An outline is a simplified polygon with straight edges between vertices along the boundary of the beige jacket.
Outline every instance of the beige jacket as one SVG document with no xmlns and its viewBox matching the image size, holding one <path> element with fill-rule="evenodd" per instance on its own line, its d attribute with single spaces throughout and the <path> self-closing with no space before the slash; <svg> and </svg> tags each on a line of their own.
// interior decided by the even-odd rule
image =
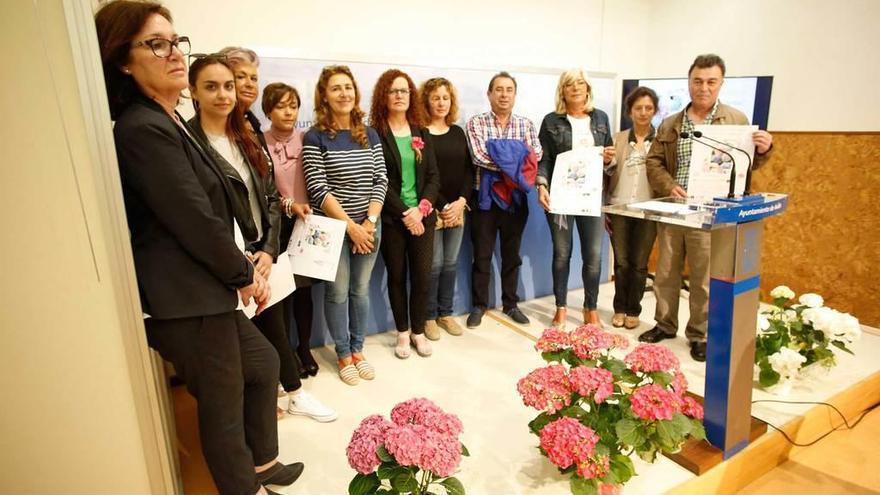
<svg viewBox="0 0 880 495">
<path fill-rule="evenodd" d="M 672 190 L 677 184 L 674 179 L 677 167 L 677 146 L 682 124 L 685 109 L 664 119 L 656 133 L 656 137 L 647 155 L 646 162 L 646 169 L 649 183 L 656 197 L 665 197 L 670 195 Z M 749 125 L 748 119 L 741 111 L 719 102 L 712 125 Z M 754 157 L 753 169 L 757 169 L 771 157 L 772 147 L 767 153 L 761 154 L 756 153 Z"/>
</svg>

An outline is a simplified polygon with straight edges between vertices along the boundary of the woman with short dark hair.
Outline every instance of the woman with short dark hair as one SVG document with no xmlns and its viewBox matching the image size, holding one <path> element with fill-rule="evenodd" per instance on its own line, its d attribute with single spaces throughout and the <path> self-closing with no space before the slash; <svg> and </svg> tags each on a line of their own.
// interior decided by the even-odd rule
<svg viewBox="0 0 880 495">
<path fill-rule="evenodd" d="M 279 365 L 276 351 L 237 307 L 239 298 L 245 303 L 255 297 L 260 312 L 270 297 L 265 281 L 233 240 L 233 213 L 244 221 L 240 211 L 234 211 L 236 200 L 229 183 L 175 111 L 182 90 L 188 85 L 184 56 L 189 53 L 189 40 L 175 33 L 169 10 L 156 3 L 118 0 L 102 6 L 95 19 L 112 118 L 116 121 L 113 130 L 134 260 L 149 345 L 170 361 L 197 401 L 203 453 L 221 495 L 267 494 L 263 484 L 291 485 L 303 471 L 301 462 L 286 466 L 279 462 L 275 406 Z"/>
<path fill-rule="evenodd" d="M 658 109 L 658 97 L 652 89 L 639 86 L 626 96 L 624 112 L 633 121 L 633 127 L 614 135 L 616 167 L 606 189 L 606 204 L 622 204 L 651 200 L 652 192 L 646 175 L 646 156 L 655 135 L 652 120 Z M 647 276 L 647 265 L 656 235 L 656 222 L 616 215 L 608 215 L 608 223 L 614 256 L 615 294 L 613 302 L 614 311 L 612 326 L 634 329 L 640 325 L 639 317 Z"/>
</svg>

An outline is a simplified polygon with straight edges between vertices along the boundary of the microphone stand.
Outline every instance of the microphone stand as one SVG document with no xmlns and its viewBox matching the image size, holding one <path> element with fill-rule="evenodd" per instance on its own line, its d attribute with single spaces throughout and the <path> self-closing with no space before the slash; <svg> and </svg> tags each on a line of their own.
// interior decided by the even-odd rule
<svg viewBox="0 0 880 495">
<path fill-rule="evenodd" d="M 742 153 L 747 157 L 748 161 L 744 191 L 744 197 L 751 194 L 750 186 L 752 170 L 752 159 L 749 153 L 742 149 L 704 135 L 701 131 L 694 131 L 692 135 L 696 138 L 703 138 L 718 144 L 720 144 L 736 150 Z"/>
<path fill-rule="evenodd" d="M 697 139 L 697 131 L 693 133 L 685 132 L 681 132 L 680 138 L 685 139 L 691 139 L 696 142 L 725 154 L 731 159 L 732 163 L 729 190 L 727 198 L 731 199 L 735 197 L 735 184 L 736 162 L 734 157 L 728 151 L 701 140 Z"/>
</svg>

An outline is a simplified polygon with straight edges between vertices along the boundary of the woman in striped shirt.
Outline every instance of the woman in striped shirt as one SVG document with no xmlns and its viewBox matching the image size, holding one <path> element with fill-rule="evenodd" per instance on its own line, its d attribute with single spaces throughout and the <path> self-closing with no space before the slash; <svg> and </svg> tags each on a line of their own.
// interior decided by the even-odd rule
<svg viewBox="0 0 880 495">
<path fill-rule="evenodd" d="M 380 239 L 381 225 L 378 221 L 384 202 L 388 182 L 379 135 L 363 123 L 364 112 L 359 108 L 360 94 L 349 67 L 334 65 L 323 68 L 315 92 L 315 125 L 305 135 L 303 145 L 303 159 L 306 183 L 312 206 L 316 214 L 346 221 L 346 235 L 335 280 L 327 284 L 324 304 L 327 323 L 335 342 L 340 376 L 345 383 L 355 386 L 361 379 L 372 380 L 376 371 L 364 358 L 362 351 L 369 312 L 369 279 L 377 256 Z M 352 315 L 348 314 L 350 297 Z"/>
</svg>

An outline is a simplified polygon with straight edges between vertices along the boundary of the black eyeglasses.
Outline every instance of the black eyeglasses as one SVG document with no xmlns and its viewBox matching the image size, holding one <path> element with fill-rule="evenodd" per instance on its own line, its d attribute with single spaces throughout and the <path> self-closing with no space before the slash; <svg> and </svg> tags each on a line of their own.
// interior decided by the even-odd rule
<svg viewBox="0 0 880 495">
<path fill-rule="evenodd" d="M 183 36 L 173 40 L 169 40 L 162 38 L 156 38 L 132 43 L 132 47 L 148 46 L 156 57 L 163 58 L 167 58 L 171 56 L 173 47 L 177 47 L 180 52 L 184 55 L 189 55 L 191 49 L 189 37 Z"/>
</svg>

